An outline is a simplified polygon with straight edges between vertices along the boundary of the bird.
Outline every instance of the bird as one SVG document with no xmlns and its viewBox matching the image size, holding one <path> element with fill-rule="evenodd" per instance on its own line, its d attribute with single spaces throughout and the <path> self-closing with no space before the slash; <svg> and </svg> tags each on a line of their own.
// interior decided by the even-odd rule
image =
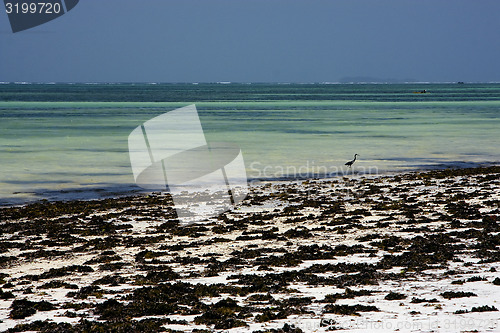
<svg viewBox="0 0 500 333">
<path fill-rule="evenodd" d="M 356 161 L 356 156 L 357 158 L 358 154 L 355 154 L 354 157 L 354 159 L 345 163 L 346 166 L 351 167 L 352 167 L 353 163 Z"/>
</svg>

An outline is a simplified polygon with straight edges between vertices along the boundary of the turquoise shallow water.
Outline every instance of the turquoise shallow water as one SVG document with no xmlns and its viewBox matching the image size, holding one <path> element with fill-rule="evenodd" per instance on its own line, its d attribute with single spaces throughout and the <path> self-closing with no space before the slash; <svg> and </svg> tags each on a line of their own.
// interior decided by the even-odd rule
<svg viewBox="0 0 500 333">
<path fill-rule="evenodd" d="M 182 106 L 196 103 L 207 141 L 227 141 L 237 143 L 242 149 L 249 179 L 333 176 L 347 172 L 344 163 L 356 153 L 360 155 L 353 171 L 374 173 L 460 166 L 473 166 L 484 163 L 500 163 L 500 84 L 437 84 L 357 85 L 309 84 L 16 84 L 1 84 L 0 89 L 0 205 L 43 199 L 88 198 L 122 194 L 138 190 L 134 183 L 128 154 L 127 137 L 135 127 L 154 117 Z M 413 94 L 425 88 L 429 94 Z"/>
</svg>

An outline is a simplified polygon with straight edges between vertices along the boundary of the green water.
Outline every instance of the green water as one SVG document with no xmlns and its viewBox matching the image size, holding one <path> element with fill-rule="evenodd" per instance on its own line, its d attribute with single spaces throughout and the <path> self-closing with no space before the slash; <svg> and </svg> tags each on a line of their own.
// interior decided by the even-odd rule
<svg viewBox="0 0 500 333">
<path fill-rule="evenodd" d="M 274 84 L 18 84 L 0 84 L 0 204 L 20 203 L 37 199 L 92 198 L 136 191 L 129 161 L 127 139 L 133 129 L 149 119 L 182 106 L 196 103 L 207 141 L 227 141 L 237 143 L 242 149 L 249 179 L 262 178 L 334 176 L 348 171 L 343 164 L 356 153 L 360 155 L 353 171 L 375 173 L 496 163 L 500 162 L 500 84 L 410 84 L 384 85 Z M 429 94 L 413 94 L 425 88 Z"/>
</svg>

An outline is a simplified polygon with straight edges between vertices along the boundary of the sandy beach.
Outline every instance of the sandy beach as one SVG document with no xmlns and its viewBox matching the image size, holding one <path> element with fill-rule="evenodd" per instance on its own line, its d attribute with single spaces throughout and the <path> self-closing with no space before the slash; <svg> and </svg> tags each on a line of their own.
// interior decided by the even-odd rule
<svg viewBox="0 0 500 333">
<path fill-rule="evenodd" d="M 0 209 L 0 331 L 81 332 L 85 331 L 120 332 L 325 332 L 335 330 L 358 332 L 390 331 L 409 332 L 497 332 L 500 325 L 500 166 L 482 168 L 445 170 L 384 176 L 358 176 L 252 184 L 251 192 L 242 204 L 216 218 L 186 227 L 179 227 L 169 194 L 154 193 L 149 195 L 91 201 L 45 202 Z"/>
</svg>

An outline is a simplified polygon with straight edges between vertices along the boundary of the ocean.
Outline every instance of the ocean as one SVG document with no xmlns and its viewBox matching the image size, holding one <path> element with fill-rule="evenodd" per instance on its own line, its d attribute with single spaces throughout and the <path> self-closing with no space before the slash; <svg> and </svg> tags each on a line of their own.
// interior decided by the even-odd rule
<svg viewBox="0 0 500 333">
<path fill-rule="evenodd" d="M 54 84 L 0 83 L 0 205 L 14 205 L 39 200 L 91 199 L 134 193 L 141 191 L 134 183 L 128 152 L 128 136 L 133 129 L 152 118 L 183 106 L 196 104 L 207 142 L 235 142 L 241 148 L 249 180 L 335 177 L 347 174 L 370 174 L 454 167 L 465 167 L 500 163 L 500 84 L 240 84 L 234 83 L 188 84 Z M 344 165 L 355 153 L 360 154 L 351 171 Z M 427 94 L 415 93 L 425 89 Z"/>
</svg>

